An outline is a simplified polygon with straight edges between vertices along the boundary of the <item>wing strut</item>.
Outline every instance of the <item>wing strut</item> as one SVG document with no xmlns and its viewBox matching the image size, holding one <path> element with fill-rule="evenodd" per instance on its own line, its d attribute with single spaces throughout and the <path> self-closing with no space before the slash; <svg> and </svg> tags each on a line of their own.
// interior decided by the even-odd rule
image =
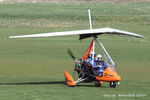
<svg viewBox="0 0 150 100">
<path fill-rule="evenodd" d="M 101 41 L 96 38 L 96 41 L 98 45 L 99 45 L 102 52 L 104 52 L 104 53 L 109 64 L 115 66 L 116 65 L 110 56 L 107 51 L 104 47 L 102 43 L 100 42 Z"/>
</svg>

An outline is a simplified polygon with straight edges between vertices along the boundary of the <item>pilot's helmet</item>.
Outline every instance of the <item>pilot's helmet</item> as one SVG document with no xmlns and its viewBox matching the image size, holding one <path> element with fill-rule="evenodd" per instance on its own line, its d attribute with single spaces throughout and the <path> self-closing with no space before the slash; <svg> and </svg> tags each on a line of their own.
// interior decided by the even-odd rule
<svg viewBox="0 0 150 100">
<path fill-rule="evenodd" d="M 95 52 L 91 51 L 89 54 L 89 57 L 93 58 L 92 57 L 93 53 L 95 58 Z"/>
<path fill-rule="evenodd" d="M 102 55 L 98 54 L 96 58 L 97 61 L 102 61 L 103 59 Z"/>
</svg>

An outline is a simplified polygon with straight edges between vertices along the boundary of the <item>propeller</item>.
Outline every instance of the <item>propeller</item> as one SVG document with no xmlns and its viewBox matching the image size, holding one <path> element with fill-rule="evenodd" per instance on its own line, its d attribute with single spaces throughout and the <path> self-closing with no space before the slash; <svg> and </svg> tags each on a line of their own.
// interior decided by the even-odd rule
<svg viewBox="0 0 150 100">
<path fill-rule="evenodd" d="M 76 59 L 74 55 L 70 49 L 68 49 L 67 52 L 71 58 L 75 61 Z M 77 78 L 75 70 L 73 68 L 72 72 L 72 76 L 75 78 Z"/>
<path fill-rule="evenodd" d="M 68 49 L 67 52 L 71 57 L 74 61 L 76 59 L 74 55 L 70 49 Z"/>
</svg>

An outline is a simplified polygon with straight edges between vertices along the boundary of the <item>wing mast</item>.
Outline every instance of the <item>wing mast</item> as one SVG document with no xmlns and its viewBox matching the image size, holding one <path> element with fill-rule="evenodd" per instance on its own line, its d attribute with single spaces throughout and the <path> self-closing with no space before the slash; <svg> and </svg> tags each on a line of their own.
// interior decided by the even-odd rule
<svg viewBox="0 0 150 100">
<path fill-rule="evenodd" d="M 94 63 L 94 58 L 95 46 L 95 37 L 93 37 L 93 44 L 92 57 L 92 66 Z M 90 8 L 88 8 L 88 12 L 89 20 L 90 30 L 92 30 L 92 28 L 91 15 Z"/>
<path fill-rule="evenodd" d="M 92 26 L 91 17 L 90 8 L 88 8 L 88 12 L 89 20 L 90 29 L 92 30 Z"/>
</svg>

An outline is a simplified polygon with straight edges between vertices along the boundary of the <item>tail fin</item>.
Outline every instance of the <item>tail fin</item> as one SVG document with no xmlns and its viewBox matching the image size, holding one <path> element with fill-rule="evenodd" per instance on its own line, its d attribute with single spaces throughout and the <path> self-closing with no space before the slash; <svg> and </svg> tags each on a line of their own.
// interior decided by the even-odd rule
<svg viewBox="0 0 150 100">
<path fill-rule="evenodd" d="M 75 81 L 72 77 L 68 72 L 64 71 L 64 74 L 67 85 L 71 86 L 75 86 L 76 85 Z"/>
</svg>

